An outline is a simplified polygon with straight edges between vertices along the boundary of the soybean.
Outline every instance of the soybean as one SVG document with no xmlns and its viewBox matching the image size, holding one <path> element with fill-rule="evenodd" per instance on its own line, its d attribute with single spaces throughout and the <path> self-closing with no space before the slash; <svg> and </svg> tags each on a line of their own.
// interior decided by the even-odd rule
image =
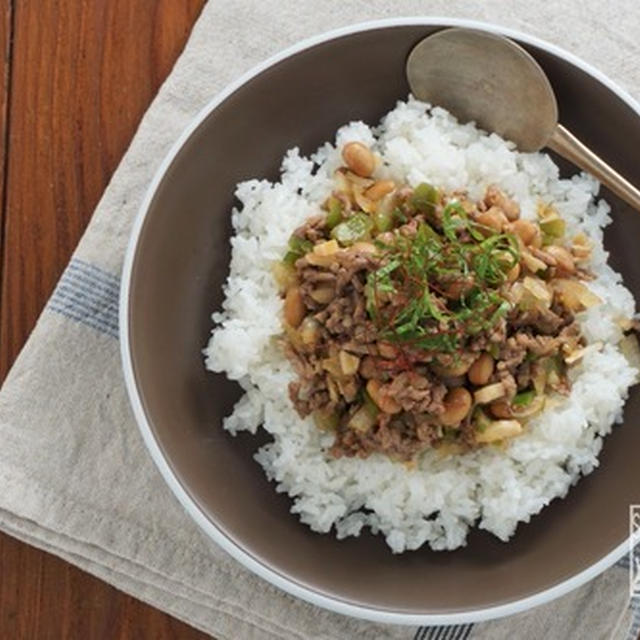
<svg viewBox="0 0 640 640">
<path fill-rule="evenodd" d="M 346 165 L 352 172 L 361 177 L 367 178 L 371 176 L 375 169 L 375 157 L 369 148 L 361 142 L 349 142 L 342 148 L 342 156 Z"/>
</svg>

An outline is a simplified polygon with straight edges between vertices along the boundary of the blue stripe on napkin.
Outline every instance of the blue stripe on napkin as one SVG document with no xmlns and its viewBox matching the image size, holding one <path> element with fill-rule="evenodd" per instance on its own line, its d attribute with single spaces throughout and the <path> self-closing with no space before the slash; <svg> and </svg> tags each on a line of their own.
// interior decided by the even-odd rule
<svg viewBox="0 0 640 640">
<path fill-rule="evenodd" d="M 72 259 L 59 282 L 47 306 L 48 309 L 112 337 L 118 338 L 118 305 L 120 278 L 91 264 L 78 259 Z"/>
<path fill-rule="evenodd" d="M 640 543 L 638 543 L 623 556 L 620 560 L 616 562 L 615 566 L 625 569 L 629 570 L 631 566 L 632 558 L 635 566 L 640 566 Z"/>
<path fill-rule="evenodd" d="M 636 640 L 640 631 L 640 599 L 637 597 L 631 598 L 630 607 L 632 615 L 631 625 L 627 636 L 627 640 Z"/>
<path fill-rule="evenodd" d="M 467 640 L 474 624 L 461 624 L 459 625 L 420 627 L 414 636 L 414 640 Z"/>
</svg>

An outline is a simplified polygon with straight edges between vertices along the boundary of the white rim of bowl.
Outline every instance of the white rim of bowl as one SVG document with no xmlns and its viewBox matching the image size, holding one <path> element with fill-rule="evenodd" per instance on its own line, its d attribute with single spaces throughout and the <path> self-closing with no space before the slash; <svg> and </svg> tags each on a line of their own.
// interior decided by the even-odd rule
<svg viewBox="0 0 640 640">
<path fill-rule="evenodd" d="M 150 206 L 158 187 L 175 158 L 185 143 L 211 112 L 244 84 L 270 67 L 296 53 L 336 38 L 373 29 L 400 26 L 444 26 L 474 28 L 507 36 L 540 48 L 566 60 L 593 77 L 624 101 L 640 116 L 640 104 L 629 94 L 596 68 L 561 48 L 519 31 L 480 21 L 439 17 L 403 17 L 368 21 L 331 30 L 303 40 L 275 54 L 246 72 L 215 96 L 195 117 L 176 141 L 158 168 L 150 184 L 133 225 L 123 265 L 119 309 L 120 344 L 125 383 L 134 415 L 145 443 L 158 469 L 181 504 L 200 527 L 220 546 L 235 559 L 257 575 L 285 591 L 315 605 L 343 614 L 383 623 L 413 625 L 445 625 L 475 622 L 497 618 L 517 613 L 553 600 L 582 585 L 602 572 L 622 557 L 629 548 L 629 538 L 598 561 L 575 575 L 534 595 L 501 605 L 445 614 L 414 614 L 387 610 L 355 604 L 319 592 L 296 582 L 262 563 L 230 539 L 200 510 L 195 501 L 179 481 L 156 441 L 138 392 L 131 355 L 128 318 L 130 283 L 139 238 Z"/>
</svg>

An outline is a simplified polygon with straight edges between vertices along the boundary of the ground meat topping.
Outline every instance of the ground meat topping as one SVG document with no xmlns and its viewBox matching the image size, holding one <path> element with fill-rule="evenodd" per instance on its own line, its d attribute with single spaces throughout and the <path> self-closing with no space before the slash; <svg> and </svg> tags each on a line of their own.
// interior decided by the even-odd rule
<svg viewBox="0 0 640 640">
<path fill-rule="evenodd" d="M 391 382 L 386 385 L 387 395 L 391 397 L 407 412 L 428 413 L 434 415 L 441 415 L 444 410 L 443 400 L 448 388 L 443 384 L 433 380 L 431 376 L 420 375 L 412 371 L 399 373 Z"/>
<path fill-rule="evenodd" d="M 549 204 L 542 208 L 538 222 L 521 219 L 519 204 L 495 185 L 490 185 L 477 203 L 463 190 L 447 193 L 423 182 L 415 187 L 374 178 L 377 164 L 369 149 L 361 145 L 356 166 L 353 154 L 345 154 L 345 165 L 336 172 L 336 189 L 324 204 L 322 213 L 308 219 L 291 237 L 288 252 L 274 270 L 284 298 L 284 348 L 297 377 L 289 386 L 289 396 L 300 417 L 312 416 L 317 426 L 335 434 L 330 453 L 337 457 L 382 454 L 408 463 L 428 447 L 464 451 L 521 434 L 528 418 L 543 407 L 546 394 L 569 391 L 568 369 L 586 345 L 574 315 L 599 301 L 587 287 L 589 247 L 583 237 L 565 243 L 565 224 Z"/>
</svg>

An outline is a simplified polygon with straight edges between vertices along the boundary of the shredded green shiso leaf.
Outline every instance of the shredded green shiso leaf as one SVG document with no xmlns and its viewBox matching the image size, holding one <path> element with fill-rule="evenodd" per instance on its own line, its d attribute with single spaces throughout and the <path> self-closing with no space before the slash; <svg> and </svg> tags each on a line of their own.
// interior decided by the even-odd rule
<svg viewBox="0 0 640 640">
<path fill-rule="evenodd" d="M 392 241 L 376 242 L 383 255 L 383 265 L 368 275 L 366 287 L 367 311 L 383 339 L 428 351 L 451 352 L 461 349 L 468 338 L 491 329 L 509 312 L 511 306 L 500 290 L 509 270 L 519 262 L 519 245 L 514 235 L 495 231 L 470 220 L 460 204 L 454 200 L 444 208 L 440 224 L 419 222 L 415 235 L 405 236 L 398 230 L 394 231 Z M 459 295 L 447 295 L 447 287 L 454 284 L 459 288 Z"/>
</svg>

